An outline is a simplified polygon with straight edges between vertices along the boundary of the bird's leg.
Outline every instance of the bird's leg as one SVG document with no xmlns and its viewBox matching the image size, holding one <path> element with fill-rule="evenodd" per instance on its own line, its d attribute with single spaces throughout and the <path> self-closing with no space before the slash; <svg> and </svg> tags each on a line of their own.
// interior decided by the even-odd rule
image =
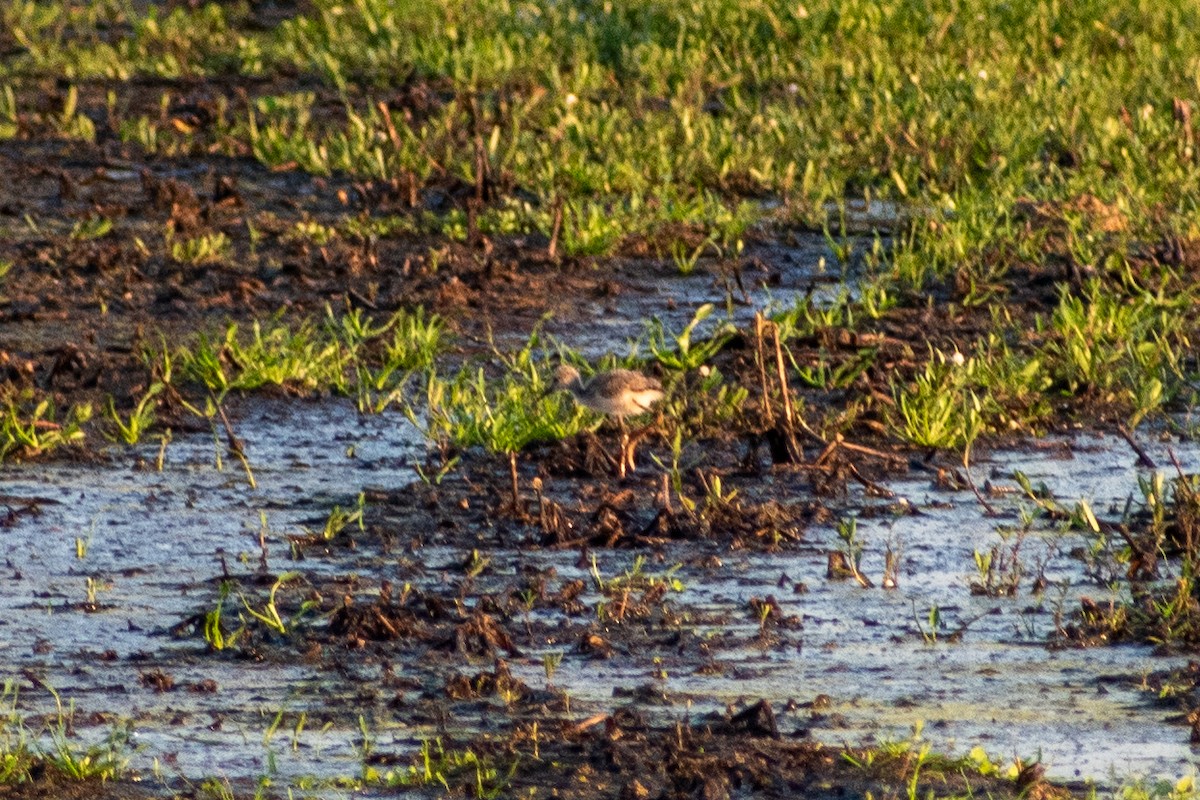
<svg viewBox="0 0 1200 800">
<path fill-rule="evenodd" d="M 633 467 L 629 453 L 629 445 L 630 441 L 623 417 L 618 417 L 621 435 L 620 450 L 619 478 L 626 478 L 627 464 L 631 471 Z"/>
<path fill-rule="evenodd" d="M 635 470 L 635 456 L 636 448 L 640 442 L 656 429 L 654 424 L 650 424 L 638 429 L 631 433 L 626 435 L 626 442 L 623 453 L 627 460 L 628 468 L 631 472 Z"/>
<path fill-rule="evenodd" d="M 635 450 L 640 438 L 635 432 L 631 434 L 627 433 L 624 451 L 629 471 L 632 472 L 636 470 L 635 461 Z"/>
</svg>

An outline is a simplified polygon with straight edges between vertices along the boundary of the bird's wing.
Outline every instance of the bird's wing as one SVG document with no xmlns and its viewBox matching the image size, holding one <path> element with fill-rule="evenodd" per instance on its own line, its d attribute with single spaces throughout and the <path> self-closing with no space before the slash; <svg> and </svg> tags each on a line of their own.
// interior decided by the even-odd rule
<svg viewBox="0 0 1200 800">
<path fill-rule="evenodd" d="M 616 369 L 596 376 L 597 388 L 606 394 L 615 395 L 624 389 L 633 392 L 656 391 L 662 391 L 662 386 L 659 380 L 636 371 L 621 369 Z"/>
</svg>

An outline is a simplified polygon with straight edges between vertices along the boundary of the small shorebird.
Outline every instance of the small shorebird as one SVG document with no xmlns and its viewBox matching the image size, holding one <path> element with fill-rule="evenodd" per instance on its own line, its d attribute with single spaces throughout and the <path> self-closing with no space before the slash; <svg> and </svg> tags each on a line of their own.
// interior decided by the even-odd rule
<svg viewBox="0 0 1200 800">
<path fill-rule="evenodd" d="M 630 472 L 634 470 L 633 449 L 636 440 L 631 441 L 624 422 L 625 416 L 635 416 L 649 411 L 664 395 L 661 383 L 656 379 L 631 370 L 618 369 L 597 373 L 584 382 L 577 369 L 564 363 L 555 370 L 555 389 L 570 391 L 578 403 L 597 412 L 617 417 L 622 436 L 619 470 L 620 477 L 625 477 L 627 466 Z"/>
</svg>

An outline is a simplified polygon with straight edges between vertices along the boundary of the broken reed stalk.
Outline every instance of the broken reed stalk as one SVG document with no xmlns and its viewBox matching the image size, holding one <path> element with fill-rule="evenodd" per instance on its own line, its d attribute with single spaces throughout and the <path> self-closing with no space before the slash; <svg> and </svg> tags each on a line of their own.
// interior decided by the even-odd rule
<svg viewBox="0 0 1200 800">
<path fill-rule="evenodd" d="M 517 460 L 517 455 L 515 451 L 510 451 L 509 456 L 513 510 L 514 514 L 520 515 L 522 513 L 520 504 L 518 471 Z"/>
<path fill-rule="evenodd" d="M 785 418 L 785 425 L 790 435 L 794 434 L 792 407 L 782 347 L 777 324 L 772 324 L 771 328 L 772 332 L 776 359 L 776 366 L 782 395 L 783 411 Z"/>
<path fill-rule="evenodd" d="M 900 557 L 898 552 L 892 549 L 890 544 L 886 547 L 885 554 L 885 566 L 882 581 L 883 588 L 888 589 L 894 589 L 898 588 L 899 582 L 899 563 Z"/>
<path fill-rule="evenodd" d="M 539 525 L 543 532 L 548 530 L 547 524 L 546 503 L 543 494 L 543 484 L 541 479 L 535 476 L 532 482 L 532 487 L 536 495 L 538 506 L 538 515 Z"/>
<path fill-rule="evenodd" d="M 1130 446 L 1138 457 L 1138 465 L 1148 469 L 1157 469 L 1156 462 L 1152 459 L 1144 448 L 1138 443 L 1133 434 L 1124 424 L 1119 424 L 1117 430 L 1121 436 Z"/>
<path fill-rule="evenodd" d="M 839 433 L 838 438 L 838 443 L 841 448 L 866 455 L 872 456 L 884 461 L 903 467 L 908 465 L 908 459 L 897 455 L 883 452 L 879 450 L 845 441 Z"/>
<path fill-rule="evenodd" d="M 787 444 L 793 460 L 798 463 L 803 460 L 802 451 L 795 437 L 794 416 L 789 384 L 787 378 L 785 363 L 778 325 L 771 323 L 776 362 L 777 376 L 781 392 Z"/>
<path fill-rule="evenodd" d="M 469 117 L 469 127 L 473 134 L 474 156 L 475 201 L 481 206 L 489 197 L 489 191 L 492 183 L 491 178 L 490 163 L 484 141 L 483 129 L 478 96 L 472 92 L 468 99 L 467 110 Z"/>
<path fill-rule="evenodd" d="M 840 549 L 827 552 L 827 579 L 839 579 L 852 578 L 864 589 L 874 588 L 874 584 L 859 568 L 853 559 Z"/>
<path fill-rule="evenodd" d="M 550 259 L 556 259 L 557 247 L 563 223 L 564 203 L 563 195 L 559 194 L 555 199 L 553 207 L 553 217 L 551 234 L 548 249 L 548 255 Z"/>
<path fill-rule="evenodd" d="M 244 449 L 244 444 L 241 439 L 237 437 L 221 403 L 211 391 L 209 393 L 225 432 L 229 451 L 238 458 L 242 465 L 247 478 L 248 484 L 251 489 L 257 489 L 257 483 Z M 214 425 L 214 436 L 216 434 Z"/>
<path fill-rule="evenodd" d="M 970 446 L 968 443 L 963 454 L 963 464 L 965 477 L 969 486 L 980 504 L 986 512 L 988 516 L 998 516 L 998 513 L 994 507 L 986 501 L 977 487 L 971 475 L 969 466 Z"/>
<path fill-rule="evenodd" d="M 765 363 L 764 335 L 765 321 L 761 312 L 756 312 L 754 317 L 756 350 L 756 360 L 759 372 L 764 412 L 769 427 L 773 427 L 775 420 L 771 402 Z"/>
<path fill-rule="evenodd" d="M 376 106 L 384 122 L 386 132 L 389 140 L 396 152 L 399 153 L 403 151 L 403 145 L 393 121 L 388 105 L 385 101 L 379 100 Z"/>
<path fill-rule="evenodd" d="M 242 450 L 236 450 L 234 453 L 242 464 L 244 471 L 246 475 L 249 487 L 253 490 L 257 490 L 257 483 L 249 462 L 245 454 Z"/>
<path fill-rule="evenodd" d="M 164 466 L 166 449 L 172 438 L 171 428 L 167 428 L 160 438 L 160 446 L 156 461 L 156 468 L 157 472 L 162 473 Z"/>
<path fill-rule="evenodd" d="M 895 492 L 863 476 L 854 463 L 847 463 L 850 476 L 875 496 L 885 498 L 895 498 Z"/>
<path fill-rule="evenodd" d="M 874 584 L 869 577 L 862 573 L 857 564 L 852 563 L 851 566 L 853 572 L 853 576 L 856 581 L 862 588 L 867 589 L 874 588 Z"/>
</svg>

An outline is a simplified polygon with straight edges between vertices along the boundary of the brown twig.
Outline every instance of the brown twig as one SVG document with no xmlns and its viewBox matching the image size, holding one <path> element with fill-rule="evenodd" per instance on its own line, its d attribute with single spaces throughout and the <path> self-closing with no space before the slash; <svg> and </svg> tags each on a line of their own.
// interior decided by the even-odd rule
<svg viewBox="0 0 1200 800">
<path fill-rule="evenodd" d="M 1167 451 L 1170 459 L 1175 468 L 1180 479 L 1184 479 L 1186 477 L 1181 465 L 1174 452 L 1173 448 L 1168 448 Z"/>
<path fill-rule="evenodd" d="M 390 143 L 399 151 L 403 146 L 392 118 L 389 108 L 384 101 L 378 101 L 377 107 L 383 117 Z M 432 155 L 425 146 L 422 140 L 418 138 L 414 140 L 417 147 L 428 162 L 438 173 L 444 175 L 447 171 Z M 410 204 L 415 207 L 415 202 L 411 202 L 415 197 L 415 189 L 411 189 L 410 193 Z M 415 186 L 415 177 L 410 173 L 413 179 L 413 186 Z"/>
<path fill-rule="evenodd" d="M 893 491 L 874 482 L 862 475 L 853 463 L 846 462 L 851 476 L 853 478 L 871 492 L 880 497 L 893 498 L 896 496 Z"/>
<path fill-rule="evenodd" d="M 555 259 L 557 255 L 557 248 L 563 222 L 564 206 L 564 200 L 561 194 L 555 197 L 553 208 L 553 217 L 551 234 L 548 249 L 548 255 L 550 259 Z"/>
<path fill-rule="evenodd" d="M 845 441 L 839 434 L 838 440 L 839 446 L 845 449 L 878 458 L 878 459 L 905 466 L 909 463 L 907 458 L 883 452 L 875 449 Z"/>
<path fill-rule="evenodd" d="M 1132 433 L 1125 425 L 1121 424 L 1117 428 L 1118 433 L 1121 435 L 1134 451 L 1138 457 L 1138 465 L 1148 469 L 1157 469 L 1157 465 L 1141 445 L 1137 442 Z"/>
<path fill-rule="evenodd" d="M 609 715 L 601 713 L 592 716 L 574 725 L 566 731 L 566 735 L 577 735 L 598 724 L 605 722 L 609 719 Z"/>
<path fill-rule="evenodd" d="M 380 100 L 376 105 L 384 122 L 385 128 L 390 142 L 398 154 L 402 149 L 402 143 L 392 118 L 389 107 L 385 101 Z"/>
<path fill-rule="evenodd" d="M 227 437 L 227 444 L 231 452 L 236 455 L 240 455 L 244 454 L 244 443 L 236 436 L 231 424 L 222 405 L 210 391 L 210 396 L 213 400 L 213 404 L 217 412 Z"/>
<path fill-rule="evenodd" d="M 755 326 L 756 360 L 759 371 L 764 410 L 768 427 L 773 427 L 775 421 L 768 384 L 765 363 L 764 334 L 765 322 L 761 312 L 756 312 L 754 318 Z"/>
<path fill-rule="evenodd" d="M 803 453 L 795 437 L 794 417 L 782 346 L 777 325 L 771 324 L 775 351 L 777 375 L 781 391 L 785 428 L 788 445 L 793 461 L 798 462 L 803 461 Z"/>
<path fill-rule="evenodd" d="M 888 544 L 885 551 L 885 566 L 882 581 L 883 588 L 888 589 L 894 589 L 898 588 L 899 582 L 899 568 L 900 554 Z"/>
<path fill-rule="evenodd" d="M 781 341 L 778 326 L 773 323 L 771 327 L 776 358 L 777 375 L 781 389 L 785 426 L 791 436 L 793 432 L 792 406 Z"/>
<path fill-rule="evenodd" d="M 521 516 L 522 512 L 520 501 L 518 468 L 516 452 L 514 451 L 509 453 L 513 513 Z"/>
<path fill-rule="evenodd" d="M 971 475 L 969 467 L 969 458 L 970 450 L 969 445 L 964 452 L 963 457 L 963 465 L 965 478 L 974 495 L 988 516 L 999 516 L 999 514 L 993 506 L 986 501 L 976 485 Z"/>
<path fill-rule="evenodd" d="M 813 466 L 823 466 L 828 459 L 835 453 L 839 446 L 839 441 L 835 439 L 835 441 L 827 442 L 821 452 L 813 461 Z"/>
<path fill-rule="evenodd" d="M 231 453 L 238 458 L 243 467 L 250 489 L 257 489 L 257 483 L 244 448 L 244 442 L 237 437 L 223 407 L 210 390 L 209 394 L 227 436 L 227 444 Z"/>
</svg>

